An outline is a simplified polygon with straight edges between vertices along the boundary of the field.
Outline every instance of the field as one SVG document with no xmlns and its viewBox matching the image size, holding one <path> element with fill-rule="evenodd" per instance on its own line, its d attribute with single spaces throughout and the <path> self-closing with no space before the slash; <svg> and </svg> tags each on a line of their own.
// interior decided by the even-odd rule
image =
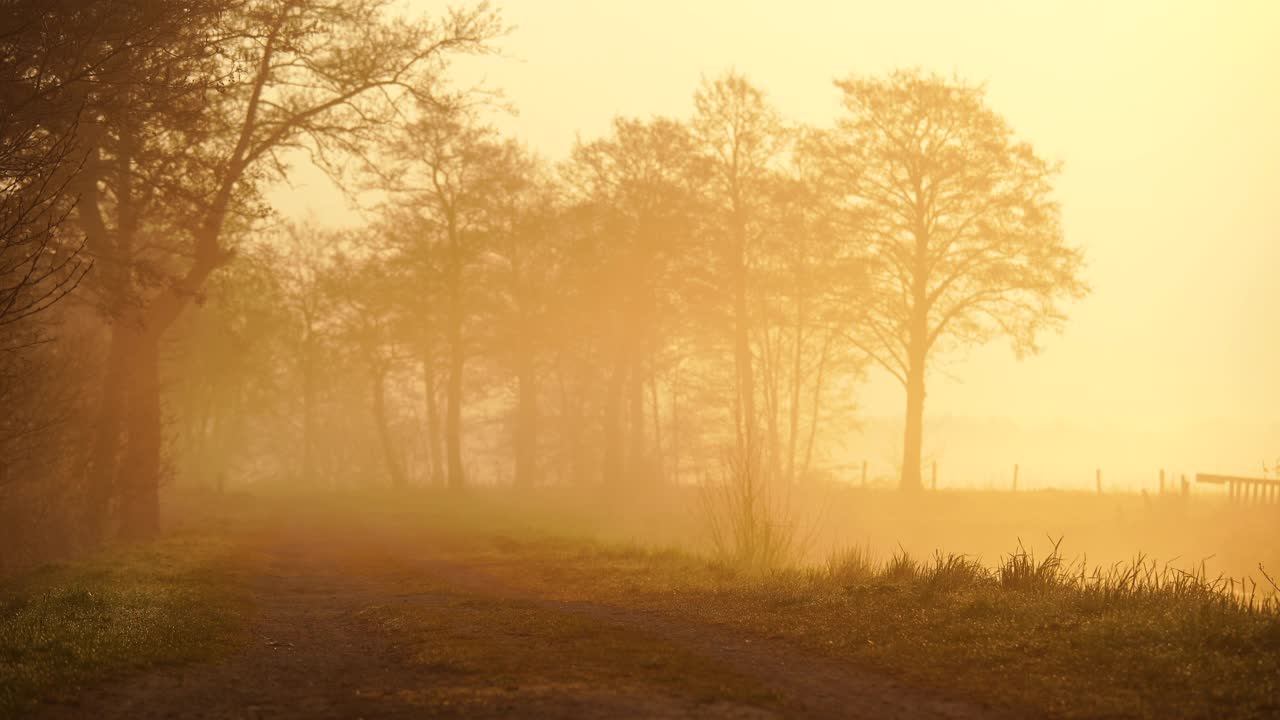
<svg viewBox="0 0 1280 720">
<path fill-rule="evenodd" d="M 700 553 L 698 504 L 685 492 L 620 497 L 544 492 L 524 496 L 478 490 L 464 495 L 421 493 L 300 498 L 291 495 L 169 496 L 167 511 L 176 520 L 162 542 L 36 570 L 0 584 L 0 717 L 96 718 L 186 717 L 955 717 L 1273 717 L 1280 712 L 1280 616 L 1264 585 L 1242 595 L 1237 582 L 1216 583 L 1212 564 L 1244 568 L 1251 548 L 1275 548 L 1275 517 L 1265 508 L 1233 508 L 1208 504 L 1145 506 L 1140 498 L 1053 495 L 940 494 L 908 501 L 893 494 L 824 491 L 795 499 L 794 517 L 824 510 L 805 530 L 811 562 L 768 572 L 747 572 Z M 1190 575 L 1165 568 L 1181 544 L 1218 556 Z M 1162 560 L 1110 564 L 1142 549 Z M 1034 540 L 1064 534 L 1059 556 Z M 1235 527 L 1231 535 L 1195 531 L 1200 527 Z"/>
</svg>

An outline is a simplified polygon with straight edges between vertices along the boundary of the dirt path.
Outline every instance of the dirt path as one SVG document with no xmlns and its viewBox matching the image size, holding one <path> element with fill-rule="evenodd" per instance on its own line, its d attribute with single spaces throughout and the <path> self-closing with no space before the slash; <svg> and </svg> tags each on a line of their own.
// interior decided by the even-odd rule
<svg viewBox="0 0 1280 720">
<path fill-rule="evenodd" d="M 85 693 L 73 704 L 46 707 L 42 717 L 54 719 L 224 718 L 228 719 L 490 717 L 553 718 L 966 718 L 992 717 L 985 709 L 904 686 L 891 679 L 813 656 L 783 641 L 611 605 L 541 597 L 506 586 L 482 566 L 445 555 L 425 554 L 422 545 L 381 533 L 343 534 L 341 543 L 320 528 L 291 527 L 261 539 L 261 564 L 250 586 L 255 610 L 245 646 L 217 662 L 152 670 Z"/>
<path fill-rule="evenodd" d="M 996 712 L 905 685 L 890 677 L 813 656 L 780 639 L 745 633 L 736 628 L 679 621 L 655 612 L 577 600 L 529 599 L 477 568 L 441 558 L 429 558 L 425 563 L 433 572 L 468 590 L 537 604 L 555 612 L 585 616 L 616 627 L 648 633 L 662 638 L 666 642 L 696 653 L 780 695 L 785 717 L 844 718 L 860 720 L 996 718 Z"/>
</svg>

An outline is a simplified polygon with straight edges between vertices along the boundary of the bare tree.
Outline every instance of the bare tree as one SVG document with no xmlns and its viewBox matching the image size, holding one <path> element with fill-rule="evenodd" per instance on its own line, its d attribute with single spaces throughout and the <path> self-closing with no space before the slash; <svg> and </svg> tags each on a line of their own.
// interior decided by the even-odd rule
<svg viewBox="0 0 1280 720">
<path fill-rule="evenodd" d="M 402 488 L 408 485 L 408 476 L 392 428 L 392 409 L 387 404 L 388 386 L 394 372 L 403 361 L 398 329 L 405 324 L 397 317 L 404 307 L 397 296 L 397 283 L 387 281 L 396 259 L 383 253 L 373 252 L 357 257 L 339 254 L 322 275 L 322 285 L 332 310 L 331 314 L 346 345 L 354 349 L 360 363 L 369 374 L 370 411 L 381 449 L 384 467 L 393 487 Z"/>
<path fill-rule="evenodd" d="M 600 219 L 598 245 L 601 303 L 609 318 L 604 328 L 608 350 L 609 379 L 604 406 L 604 478 L 614 482 L 643 477 L 654 459 L 647 450 L 644 411 L 644 383 L 656 381 L 655 358 L 663 346 L 663 327 L 678 319 L 678 309 L 691 272 L 685 261 L 697 258 L 691 251 L 702 206 L 701 187 L 706 165 L 697 151 L 692 134 L 684 124 L 665 118 L 643 121 L 618 118 L 609 137 L 576 147 L 568 169 L 570 182 L 582 201 L 597 206 Z"/>
<path fill-rule="evenodd" d="M 83 242 L 74 238 L 64 223 L 75 199 L 67 189 L 69 178 L 66 166 L 77 164 L 70 136 L 44 143 L 37 127 L 15 128 L 12 116 L 0 119 L 0 326 L 10 325 L 41 312 L 72 292 L 93 265 L 83 253 Z"/>
<path fill-rule="evenodd" d="M 101 63 L 105 58 L 88 52 L 89 36 L 73 17 L 75 10 L 66 3 L 17 0 L 0 5 L 0 139 L 0 326 L 10 325 L 45 309 L 74 290 L 92 265 L 82 252 L 84 244 L 63 224 L 76 199 L 70 185 L 84 158 L 75 141 L 83 105 L 68 92 L 68 84 L 79 78 L 85 66 Z"/>
<path fill-rule="evenodd" d="M 863 274 L 860 245 L 848 243 L 835 228 L 840 213 L 830 186 L 806 139 L 813 136 L 813 131 L 797 131 L 800 139 L 784 169 L 773 179 L 765 207 L 768 217 L 761 268 L 757 273 L 752 313 L 758 318 L 757 340 L 765 429 L 768 435 L 769 462 L 774 473 L 794 483 L 811 474 L 819 434 L 829 441 L 848 428 L 823 414 L 838 408 L 849 416 L 853 408 L 852 397 L 837 397 L 846 381 L 862 374 L 866 357 L 844 337 L 843 329 L 856 323 L 861 304 L 857 290 Z"/>
<path fill-rule="evenodd" d="M 859 236 L 868 244 L 868 303 L 853 337 L 861 348 L 905 387 L 907 399 L 901 488 L 912 491 L 921 487 L 921 448 L 927 365 L 930 359 L 943 352 L 988 341 L 999 334 L 1009 337 L 1017 353 L 1035 352 L 1038 332 L 1065 322 L 1060 302 L 1085 295 L 1087 287 L 1080 277 L 1084 256 L 1064 241 L 1057 205 L 1050 195 L 1057 167 L 1039 158 L 1028 144 L 1018 141 L 1005 121 L 986 106 L 982 87 L 906 69 L 882 78 L 851 78 L 837 82 L 847 112 L 827 139 L 824 157 L 829 175 L 839 183 Z"/>
<path fill-rule="evenodd" d="M 331 313 L 331 294 L 326 292 L 325 277 L 333 266 L 341 239 L 340 234 L 305 225 L 291 224 L 284 229 L 282 247 L 283 255 L 277 269 L 280 278 L 282 298 L 297 325 L 294 365 L 301 387 L 302 412 L 301 431 L 301 460 L 302 478 L 305 483 L 318 483 L 318 428 L 323 352 L 327 321 Z"/>
<path fill-rule="evenodd" d="M 523 488 L 535 485 L 540 476 L 538 452 L 540 415 L 539 398 L 542 385 L 542 368 L 549 344 L 549 323 L 555 294 L 562 289 L 558 287 L 562 247 L 564 237 L 557 195 L 559 189 L 535 161 L 523 153 L 512 153 L 511 188 L 497 199 L 493 226 L 487 246 L 487 277 L 480 278 L 490 289 L 494 333 L 493 346 L 499 361 L 514 377 L 516 387 L 513 420 L 514 484 Z"/>
<path fill-rule="evenodd" d="M 468 331 L 475 317 L 475 305 L 467 278 L 474 268 L 494 223 L 494 210 L 501 199 L 525 181 L 516 170 L 521 161 L 519 147 L 501 138 L 493 128 L 481 122 L 472 108 L 423 104 L 416 119 L 385 149 L 394 170 L 382 173 L 383 188 L 390 191 L 398 208 L 408 213 L 414 238 L 410 238 L 411 256 L 423 270 L 440 272 L 438 277 L 421 277 L 421 293 L 434 293 L 433 282 L 439 282 L 444 310 L 443 329 L 447 353 L 445 431 L 447 482 L 451 488 L 461 488 L 465 482 L 462 452 L 462 418 L 464 375 L 472 341 Z M 431 329 L 426 331 L 423 346 L 423 361 L 429 394 L 434 383 L 434 346 Z"/>
<path fill-rule="evenodd" d="M 745 449 L 763 447 L 758 434 L 757 390 L 752 347 L 753 324 L 751 315 L 752 273 L 758 268 L 767 221 L 768 192 L 780 158 L 787 149 L 788 135 L 780 115 L 767 101 L 763 92 L 738 73 L 729 72 L 713 80 L 705 80 L 694 97 L 696 112 L 690 126 L 709 165 L 709 205 L 713 217 L 704 229 L 713 247 L 716 284 L 728 305 L 726 328 L 732 344 L 735 384 L 732 409 L 736 433 L 736 457 L 756 460 L 764 454 Z"/>
</svg>

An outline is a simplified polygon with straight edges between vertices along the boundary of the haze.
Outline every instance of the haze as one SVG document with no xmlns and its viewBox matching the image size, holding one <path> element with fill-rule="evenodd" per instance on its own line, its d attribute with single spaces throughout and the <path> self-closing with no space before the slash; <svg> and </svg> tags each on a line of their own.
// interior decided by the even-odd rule
<svg viewBox="0 0 1280 720">
<path fill-rule="evenodd" d="M 1280 300 L 1280 132 L 1279 7 L 1269 2 L 869 3 L 791 2 L 782 14 L 769 4 L 711 1 L 622 4 L 558 0 L 510 4 L 502 12 L 517 29 L 502 44 L 506 57 L 467 60 L 459 80 L 499 89 L 518 113 L 496 116 L 496 123 L 551 160 L 564 159 L 575 140 L 603 134 L 614 117 L 686 116 L 698 79 L 734 67 L 760 85 L 785 114 L 799 122 L 826 127 L 840 106 L 833 78 L 912 65 L 987 83 L 991 103 L 1043 156 L 1065 163 L 1057 190 L 1068 240 L 1086 249 L 1091 296 L 1075 305 L 1064 333 L 1045 337 L 1042 354 L 1019 361 L 1000 341 L 943 362 L 932 377 L 927 412 L 939 432 L 933 451 L 955 485 L 1005 482 L 1012 463 L 1036 468 L 1042 486 L 1087 486 L 1099 464 L 1128 487 L 1153 486 L 1158 468 L 1254 474 L 1280 457 L 1280 338 L 1274 314 Z M 895 463 L 890 437 L 902 411 L 901 387 L 875 370 L 856 395 L 860 413 L 874 429 L 848 442 L 848 462 Z M 340 225 L 356 222 L 343 195 L 316 174 L 277 195 L 288 213 Z M 1064 430 L 1074 439 L 1068 452 L 1047 449 Z M 583 28 L 626 27 L 617 35 Z M 431 9 L 433 2 L 415 2 L 410 11 Z"/>
<path fill-rule="evenodd" d="M 547 718 L 1093 718 L 1273 720 L 1280 714 L 1280 173 L 1280 2 L 902 2 L 898 3 L 536 0 L 1 0 L 0 5 L 0 720 Z"/>
</svg>

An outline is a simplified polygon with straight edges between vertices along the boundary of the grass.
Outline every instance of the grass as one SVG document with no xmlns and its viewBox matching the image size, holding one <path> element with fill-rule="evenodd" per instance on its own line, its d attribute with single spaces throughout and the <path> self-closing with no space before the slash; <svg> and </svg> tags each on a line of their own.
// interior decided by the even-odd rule
<svg viewBox="0 0 1280 720">
<path fill-rule="evenodd" d="M 20 718 L 41 699 L 70 699 L 86 686 L 145 667 L 210 657 L 234 643 L 242 610 L 231 562 L 236 551 L 228 538 L 200 534 L 177 536 L 146 546 L 107 553 L 70 565 L 47 566 L 0 585 L 0 718 Z"/>
<path fill-rule="evenodd" d="M 897 675 L 911 682 L 1030 715 L 1070 718 L 1129 717 L 1271 718 L 1280 714 L 1280 607 L 1274 594 L 1241 592 L 1239 583 L 1160 565 L 1140 557 L 1130 563 L 1091 569 L 1064 560 L 1057 546 L 1040 560 L 1020 546 L 991 568 L 970 557 L 938 554 L 924 561 L 900 551 L 884 563 L 874 563 L 863 548 L 836 554 L 822 567 L 757 573 L 675 552 L 544 541 L 504 545 L 508 578 L 549 594 L 641 608 L 696 622 L 719 623 L 799 643 L 816 652 Z"/>
<path fill-rule="evenodd" d="M 600 706 L 624 709 L 655 696 L 652 715 L 672 714 L 686 703 L 725 698 L 752 706 L 772 703 L 755 687 L 658 632 L 646 633 L 596 615 L 555 613 L 546 600 L 584 601 L 699 627 L 749 633 L 807 649 L 813 656 L 891 674 L 912 684 L 1031 717 L 1267 718 L 1280 716 L 1280 603 L 1266 574 L 1260 585 L 1156 563 L 1147 557 L 1100 565 L 1068 560 L 1059 541 L 1039 556 L 1021 544 L 989 564 L 972 555 L 896 553 L 881 561 L 865 546 L 852 546 L 815 565 L 761 571 L 681 551 L 585 540 L 597 527 L 558 522 L 548 509 L 508 508 L 503 497 L 426 496 L 410 504 L 398 497 L 255 504 L 259 530 L 290 513 L 324 532 L 396 536 L 492 574 L 515 597 L 489 597 L 436 587 L 444 602 L 368 607 L 364 617 L 404 641 L 408 661 L 432 681 L 415 688 L 428 706 L 448 708 L 470 697 L 476 711 L 503 712 L 504 702 L 536 709 L 561 686 Z M 45 569 L 0 586 L 0 718 L 22 716 L 37 698 L 72 697 L 81 688 L 151 665 L 212 657 L 236 641 L 242 610 L 241 579 L 255 568 L 229 528 L 204 528 L 145 547 Z"/>
</svg>

